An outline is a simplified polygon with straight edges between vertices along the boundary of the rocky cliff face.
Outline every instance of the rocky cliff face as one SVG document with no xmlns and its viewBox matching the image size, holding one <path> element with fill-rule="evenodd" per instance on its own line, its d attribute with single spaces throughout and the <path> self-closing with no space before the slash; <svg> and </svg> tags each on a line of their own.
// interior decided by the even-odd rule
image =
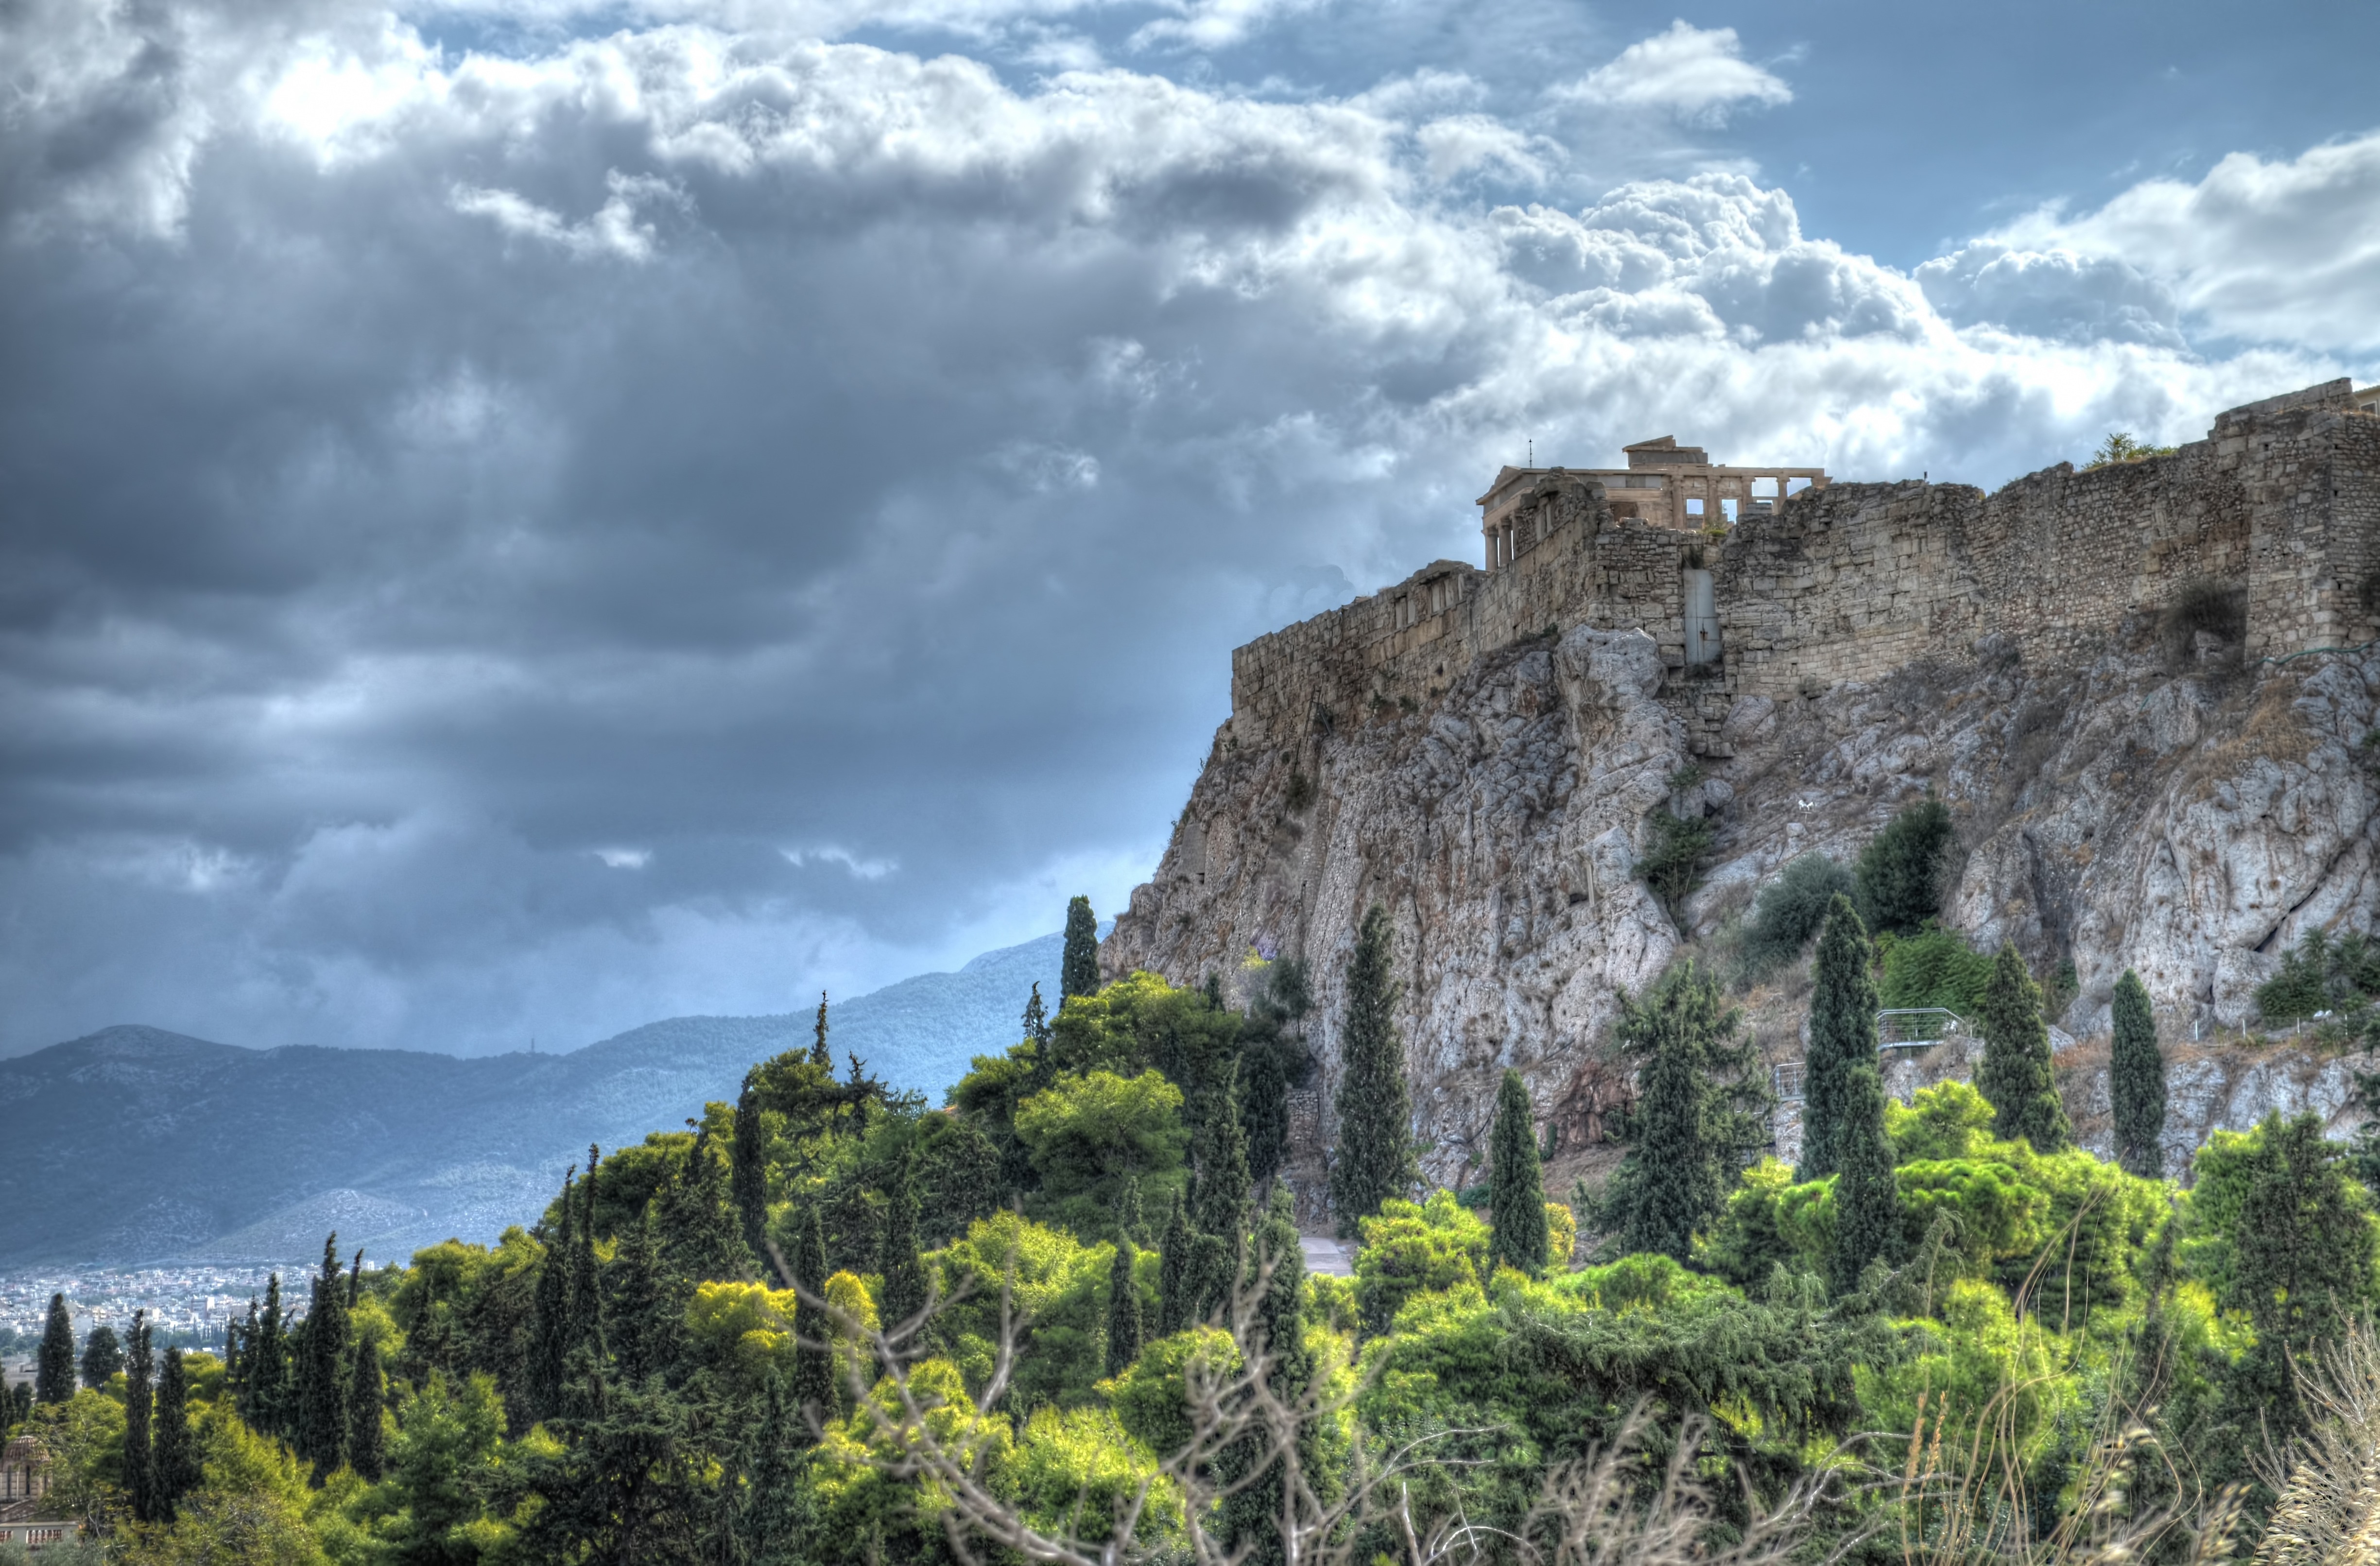
<svg viewBox="0 0 2380 1566">
<path fill-rule="evenodd" d="M 1321 713 L 1302 735 L 1222 728 L 1154 881 L 1137 890 L 1101 954 L 1111 975 L 1146 967 L 1183 983 L 1233 970 L 1248 950 L 1306 955 L 1316 967 L 1318 1042 L 1335 1039 L 1353 928 L 1372 901 L 1394 917 L 1416 1113 L 1432 1178 L 1457 1182 L 1483 1153 L 1498 1074 L 1517 1066 L 1547 1114 L 1593 1104 L 1597 1060 L 1619 996 L 1719 929 L 1784 862 L 1814 849 L 1848 861 L 1892 813 L 1932 789 L 1960 820 L 1964 860 L 1945 915 L 1986 947 L 2012 940 L 2044 971 L 2070 957 L 2082 985 L 2061 1021 L 2078 1037 L 2104 1027 L 2112 983 L 2130 965 L 2148 983 L 2168 1040 L 2209 1038 L 2249 1019 L 2252 991 L 2303 929 L 2379 920 L 2380 648 L 2242 666 L 2237 649 L 2200 637 L 2181 662 L 2146 614 L 2114 626 L 2090 654 L 2035 668 L 2014 638 L 1985 637 L 1963 659 L 1915 662 L 1874 683 L 1807 684 L 1800 697 L 1738 698 L 1723 724 L 1728 757 L 1689 768 L 1683 715 L 1694 695 L 1643 634 L 1581 626 L 1478 655 L 1426 702 L 1377 703 L 1364 715 Z M 1636 879 L 1655 807 L 1709 818 L 1717 837 L 1706 881 L 1673 922 Z M 2298 1090 L 2268 1072 L 2270 1093 L 2226 1083 L 2204 1117 L 2177 1114 L 2177 1129 L 2249 1123 Z M 2315 1095 L 2335 1118 L 2345 1088 L 2330 1083 Z M 1778 1059 L 1799 1054 L 1785 1036 L 1763 1042 Z"/>
</svg>

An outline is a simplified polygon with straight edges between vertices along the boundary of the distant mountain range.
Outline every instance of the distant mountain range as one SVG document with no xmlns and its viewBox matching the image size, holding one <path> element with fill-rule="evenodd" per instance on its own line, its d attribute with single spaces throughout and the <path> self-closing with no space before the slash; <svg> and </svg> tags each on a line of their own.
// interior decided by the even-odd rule
<svg viewBox="0 0 2380 1566">
<path fill-rule="evenodd" d="M 317 1258 L 326 1231 L 385 1261 L 450 1236 L 492 1242 L 507 1224 L 531 1222 L 591 1141 L 610 1148 L 680 1124 L 710 1100 L 733 1099 L 749 1064 L 811 1041 L 813 1016 L 682 1017 L 648 1025 L 570 1053 L 460 1058 L 426 1052 L 289 1047 L 257 1051 L 142 1026 L 118 1026 L 0 1064 L 0 1267 L 186 1261 L 302 1262 Z M 1013 1044 L 1031 985 L 1054 1001 L 1062 939 L 1055 934 L 978 957 L 955 973 L 922 975 L 830 1008 L 830 1041 L 839 1067 L 854 1052 L 885 1081 L 939 1098 L 976 1056 Z"/>
</svg>

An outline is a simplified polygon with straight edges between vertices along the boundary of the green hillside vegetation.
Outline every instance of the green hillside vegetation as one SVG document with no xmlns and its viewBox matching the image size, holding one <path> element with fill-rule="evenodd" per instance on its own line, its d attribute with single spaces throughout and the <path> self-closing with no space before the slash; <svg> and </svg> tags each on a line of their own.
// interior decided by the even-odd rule
<svg viewBox="0 0 2380 1566">
<path fill-rule="evenodd" d="M 1938 929 L 1888 936 L 1874 968 L 1854 899 L 1827 877 L 1828 995 L 1847 1044 L 1822 1171 L 1754 1160 L 1766 1099 L 1757 1062 L 1712 969 L 1684 961 L 1626 1005 L 1620 1033 L 1645 1084 L 1624 1176 L 1585 1225 L 1602 1238 L 1579 1259 L 1570 1210 L 1543 1199 L 1526 1084 L 1507 1076 L 1497 1102 L 1490 1219 L 1412 1183 L 1389 1147 L 1350 1279 L 1307 1275 L 1281 1167 L 1287 1122 L 1271 1103 L 1347 1041 L 1306 1038 L 1307 975 L 1279 962 L 1187 989 L 1145 973 L 1026 1006 L 1017 1044 L 975 1062 L 941 1108 L 804 1048 L 754 1064 L 736 1100 L 574 1169 L 536 1226 L 371 1268 L 331 1240 L 312 1278 L 273 1282 L 221 1355 L 153 1353 L 145 1326 L 95 1353 L 61 1339 L 39 1402 L 13 1412 L 55 1458 L 55 1501 L 87 1520 L 120 1562 L 467 1563 L 1148 1561 L 2012 1561 L 2246 1559 L 2276 1508 L 2300 1536 L 2327 1537 L 2368 1446 L 2338 1414 L 2380 1405 L 2380 1352 L 2352 1324 L 2380 1303 L 2380 1223 L 2354 1163 L 2307 1118 L 2214 1138 L 2183 1187 L 2104 1162 L 1961 1083 L 1885 1101 L 1852 1015 L 1899 953 L 1949 950 Z M 1390 994 L 1385 936 L 1359 949 L 1363 985 Z M 2000 1011 L 2040 1003 L 2020 972 L 1989 990 Z M 2314 1453 L 2289 1480 L 2258 1456 Z"/>
</svg>

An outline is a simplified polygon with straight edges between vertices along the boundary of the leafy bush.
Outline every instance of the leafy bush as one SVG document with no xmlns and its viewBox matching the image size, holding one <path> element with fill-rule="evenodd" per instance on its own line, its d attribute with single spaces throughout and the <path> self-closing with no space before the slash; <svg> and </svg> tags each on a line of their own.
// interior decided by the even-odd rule
<svg viewBox="0 0 2380 1566">
<path fill-rule="evenodd" d="M 1362 1220 L 1362 1243 L 1355 1260 L 1355 1290 L 1366 1330 L 1376 1333 L 1387 1330 L 1402 1305 L 1415 1293 L 1439 1292 L 1480 1279 L 1485 1269 L 1489 1232 L 1488 1225 L 1442 1189 L 1420 1205 L 1394 1198 L 1384 1203 L 1379 1217 Z"/>
<path fill-rule="evenodd" d="M 1930 796 L 1901 810 L 1864 849 L 1855 867 L 1853 901 L 1871 933 L 1915 933 L 1939 914 L 1955 845 L 1955 831 L 1947 806 Z"/>
<path fill-rule="evenodd" d="M 1945 1007 L 1971 1018 L 1979 1014 L 1984 993 L 1991 977 L 1994 960 L 1973 950 L 1961 933 L 1934 926 L 1906 937 L 1885 936 L 1876 942 L 1884 971 L 1878 987 L 1880 1002 L 1888 1009 Z"/>
<path fill-rule="evenodd" d="M 2160 446 L 2140 441 L 2127 431 L 2111 431 L 2085 466 L 2085 471 L 2114 466 L 2134 464 L 2150 458 L 2174 455 L 2177 447 Z"/>
<path fill-rule="evenodd" d="M 1714 832 L 1706 820 L 1683 819 L 1664 809 L 1655 811 L 1649 820 L 1651 841 L 1635 867 L 1640 877 L 1674 922 L 1684 901 L 1700 883 L 1700 871 L 1710 848 Z"/>
<path fill-rule="evenodd" d="M 2327 1011 L 2358 1010 L 2380 998 L 2380 941 L 2353 930 L 2334 939 L 2318 928 L 2306 932 L 2294 949 L 2285 953 L 2280 971 L 2254 992 L 2259 1013 L 2266 1025 L 2282 1026 Z"/>
<path fill-rule="evenodd" d="M 1742 934 L 1742 975 L 1745 982 L 1754 982 L 1799 957 L 1819 930 L 1833 896 L 1853 892 L 1853 877 L 1849 870 L 1825 855 L 1811 853 L 1792 860 L 1759 894 Z"/>
</svg>

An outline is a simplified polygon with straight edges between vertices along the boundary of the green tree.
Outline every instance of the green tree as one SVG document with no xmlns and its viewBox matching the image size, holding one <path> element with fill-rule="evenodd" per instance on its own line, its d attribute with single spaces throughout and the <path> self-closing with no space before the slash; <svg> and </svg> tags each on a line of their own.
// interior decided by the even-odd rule
<svg viewBox="0 0 2380 1566">
<path fill-rule="evenodd" d="M 1870 1262 L 1894 1259 L 1902 1229 L 1902 1211 L 1895 1181 L 1893 1150 L 1886 1131 L 1885 1100 L 1878 1074 L 1872 1062 L 1851 1072 L 1841 1092 L 1836 1139 L 1836 1225 L 1829 1282 L 1838 1298 L 1854 1291 Z"/>
<path fill-rule="evenodd" d="M 2085 465 L 2085 470 L 2140 462 L 2155 457 L 2175 455 L 2176 447 L 2161 446 L 2137 439 L 2126 431 L 2111 431 Z"/>
<path fill-rule="evenodd" d="M 125 1405 L 122 1470 L 126 1501 L 135 1520 L 145 1523 L 161 1521 L 152 1431 L 155 1364 L 144 1310 L 136 1310 L 129 1334 Z"/>
<path fill-rule="evenodd" d="M 489 1531 L 486 1511 L 500 1477 L 499 1463 L 504 1410 L 492 1378 L 480 1373 L 455 1384 L 443 1371 L 432 1371 L 420 1386 L 401 1398 L 388 1462 L 390 1487 L 401 1508 L 390 1529 L 397 1566 L 471 1566 L 482 1558 L 480 1543 Z"/>
<path fill-rule="evenodd" d="M 1855 884 L 1850 870 L 1822 854 L 1810 853 L 1794 859 L 1761 891 L 1743 931 L 1742 977 L 1745 982 L 1755 982 L 1781 966 L 1799 958 L 1826 922 L 1833 897 L 1852 892 Z"/>
<path fill-rule="evenodd" d="M 1637 1062 L 1640 1088 L 1634 1141 L 1610 1184 L 1605 1209 L 1629 1252 L 1658 1252 L 1682 1261 L 1689 1257 L 1694 1234 L 1708 1231 L 1720 1216 L 1750 1147 L 1767 1139 L 1756 1118 L 1767 1097 L 1755 1076 L 1756 1055 L 1751 1041 L 1737 1038 L 1742 1013 L 1724 1007 L 1715 977 L 1690 958 L 1665 972 L 1639 1001 L 1623 1000 L 1615 1037 L 1624 1055 Z"/>
<path fill-rule="evenodd" d="M 36 1401 L 44 1404 L 59 1404 L 68 1400 L 74 1392 L 76 1366 L 75 1344 L 70 1317 L 62 1293 L 54 1293 L 37 1361 Z"/>
<path fill-rule="evenodd" d="M 188 1420 L 188 1382 L 181 1350 L 170 1347 L 164 1352 L 156 1391 L 151 1438 L 152 1521 L 171 1522 L 182 1499 L 198 1487 L 200 1476 L 199 1454 Z"/>
<path fill-rule="evenodd" d="M 766 1254 L 768 1142 L 763 1112 L 754 1086 L 752 1073 L 747 1073 L 735 1106 L 731 1159 L 730 1196 L 737 1213 L 747 1250 L 757 1259 Z"/>
<path fill-rule="evenodd" d="M 126 1354 L 113 1327 L 103 1323 L 96 1327 L 87 1339 L 80 1362 L 82 1385 L 96 1390 L 105 1388 L 115 1374 L 124 1369 Z M 251 1318 L 255 1313 L 251 1301 Z"/>
<path fill-rule="evenodd" d="M 1956 832 L 1946 805 L 1930 796 L 1901 810 L 1864 849 L 1854 867 L 1855 899 L 1860 913 L 1869 931 L 1915 934 L 1940 913 Z"/>
<path fill-rule="evenodd" d="M 754 1255 L 745 1243 L 743 1223 L 731 1196 L 729 1171 L 710 1137 L 707 1125 L 697 1136 L 693 1149 L 663 1199 L 658 1215 L 667 1264 L 681 1278 L 701 1281 L 750 1280 L 758 1271 Z"/>
<path fill-rule="evenodd" d="M 606 1342 L 615 1375 L 629 1385 L 639 1384 L 650 1377 L 671 1375 L 683 1354 L 686 1308 L 694 1293 L 695 1281 L 670 1267 L 654 1203 L 650 1202 L 638 1223 L 621 1232 L 613 1262 L 607 1271 L 605 1303 Z"/>
<path fill-rule="evenodd" d="M 1177 1193 L 1169 1205 L 1168 1218 L 1160 1242 L 1160 1289 L 1157 1336 L 1166 1338 L 1187 1329 L 1194 1318 L 1189 1284 L 1196 1238 L 1190 1224 L 1186 1204 Z"/>
<path fill-rule="evenodd" d="M 1378 1214 L 1386 1199 L 1406 1197 L 1418 1181 L 1403 1046 L 1393 1017 L 1400 989 L 1393 976 L 1390 921 L 1384 908 L 1375 903 L 1365 915 L 1349 968 L 1345 1016 L 1342 1036 L 1342 1074 L 1335 1102 L 1340 1135 L 1330 1174 L 1331 1196 L 1340 1236 L 1353 1239 L 1362 1220 Z"/>
<path fill-rule="evenodd" d="M 2367 1305 L 2374 1287 L 2374 1239 L 2368 1198 L 2347 1177 L 2342 1151 L 2325 1141 L 2321 1120 L 2311 1112 L 2284 1122 L 2276 1111 L 2259 1125 L 2247 1159 L 2236 1220 L 2230 1227 L 2228 1273 L 2218 1297 L 2223 1307 L 2246 1314 L 2256 1340 L 2235 1366 L 2228 1400 L 2244 1423 L 2260 1421 L 2277 1447 L 2310 1427 L 2293 1367 L 2317 1365 L 2321 1349 L 2340 1336 L 2351 1313 Z"/>
<path fill-rule="evenodd" d="M 1549 1245 L 1545 1193 L 1532 1105 L 1525 1083 L 1517 1071 L 1508 1069 L 1503 1075 L 1491 1137 L 1490 1239 L 1489 1264 L 1512 1267 L 1535 1277 L 1548 1265 Z"/>
<path fill-rule="evenodd" d="M 1088 896 L 1077 895 L 1068 902 L 1061 969 L 1061 1011 L 1066 999 L 1095 994 L 1099 987 L 1099 978 L 1097 922 Z"/>
<path fill-rule="evenodd" d="M 1305 1338 L 1302 1304 L 1305 1271 L 1290 1193 L 1276 1187 L 1250 1253 L 1252 1306 L 1242 1334 L 1252 1354 L 1264 1355 L 1266 1386 L 1279 1406 L 1296 1410 L 1307 1394 L 1316 1370 L 1315 1356 Z M 1219 1455 L 1218 1468 L 1225 1483 L 1233 1487 L 1221 1504 L 1223 1546 L 1234 1560 L 1269 1566 L 1287 1560 L 1281 1538 L 1288 1465 L 1269 1450 L 1273 1432 L 1260 1428 L 1244 1434 Z M 1320 1420 L 1303 1419 L 1293 1433 L 1301 1478 L 1327 1490 L 1330 1476 L 1319 1454 Z"/>
<path fill-rule="evenodd" d="M 2056 1086 L 2052 1057 L 2040 1009 L 2041 992 L 2012 944 L 2004 944 L 1995 962 L 1993 976 L 1985 993 L 1981 1026 L 1985 1047 L 1975 1074 L 1975 1086 L 1995 1107 L 1995 1135 L 2007 1139 L 2024 1138 L 2040 1153 L 2057 1153 L 2071 1145 L 2070 1125 Z"/>
<path fill-rule="evenodd" d="M 1119 1376 L 1139 1358 L 1144 1340 L 1139 1294 L 1135 1278 L 1137 1252 L 1127 1230 L 1119 1234 L 1111 1269 L 1105 1344 L 1105 1374 L 1110 1377 Z"/>
<path fill-rule="evenodd" d="M 1876 992 L 1870 976 L 1873 955 L 1864 924 L 1848 898 L 1838 894 L 1831 902 L 1815 956 L 1804 1084 L 1803 1146 L 1797 1179 L 1807 1182 L 1833 1173 L 1840 1167 L 1837 1133 L 1852 1109 L 1849 1098 L 1851 1075 L 1861 1070 L 1875 1070 L 1877 1062 Z"/>
<path fill-rule="evenodd" d="M 832 1062 L 828 1042 L 829 1024 L 827 993 L 822 990 L 814 1023 L 814 1038 L 808 1059 L 809 1062 L 832 1072 Z"/>
<path fill-rule="evenodd" d="M 379 1483 L 385 1472 L 385 1451 L 382 1422 L 385 1394 L 383 1367 L 378 1341 L 367 1338 L 359 1340 L 353 1354 L 354 1374 L 347 1405 L 351 1425 L 348 1446 L 349 1462 L 358 1475 L 370 1483 Z"/>
<path fill-rule="evenodd" d="M 2113 1032 L 2110 1069 L 2110 1089 L 2117 1159 L 2128 1171 L 2144 1178 L 2161 1178 L 2164 1160 L 2160 1142 L 2168 1108 L 2164 1065 L 2148 996 L 2135 973 L 2128 968 L 2118 981 L 2112 997 Z"/>
<path fill-rule="evenodd" d="M 337 1256 L 335 1232 L 326 1238 L 322 1265 L 313 1282 L 299 1353 L 295 1446 L 299 1456 L 311 1463 L 316 1484 L 346 1463 L 349 1420 L 347 1415 L 349 1323 L 346 1303 L 347 1281 Z"/>
<path fill-rule="evenodd" d="M 917 1195 L 913 1159 L 905 1148 L 894 1169 L 886 1195 L 886 1215 L 880 1272 L 884 1283 L 877 1303 L 881 1325 L 887 1335 L 897 1336 L 902 1326 L 919 1317 L 930 1303 L 929 1280 L 917 1246 Z"/>
<path fill-rule="evenodd" d="M 836 1334 L 823 1302 L 827 1274 L 822 1230 L 815 1208 L 805 1207 L 793 1258 L 794 1286 L 800 1292 L 794 1322 L 797 1345 L 789 1390 L 792 1407 L 804 1429 L 832 1416 L 836 1404 L 832 1343 Z"/>
<path fill-rule="evenodd" d="M 1071 1230 L 1087 1244 L 1108 1237 L 1127 1183 L 1160 1194 L 1181 1188 L 1190 1135 L 1183 1121 L 1184 1094 L 1154 1068 L 1129 1078 L 1103 1070 L 1061 1075 L 1048 1089 L 1022 1102 L 1015 1112 L 1015 1133 L 1030 1154 L 1037 1189 L 1023 1204 L 1028 1217 Z"/>
<path fill-rule="evenodd" d="M 1197 1234 L 1192 1244 L 1191 1276 L 1184 1281 L 1193 1319 L 1202 1319 L 1231 1303 L 1242 1239 L 1245 1232 L 1252 1185 L 1246 1155 L 1246 1142 L 1238 1119 L 1235 1068 L 1227 1068 L 1223 1084 L 1207 1097 L 1207 1114 L 1200 1132 L 1193 1226 Z"/>
<path fill-rule="evenodd" d="M 569 1346 L 574 1339 L 567 1313 L 571 1299 L 570 1281 L 577 1205 L 575 1165 L 565 1176 L 553 1228 L 540 1223 L 541 1256 L 533 1299 L 533 1320 L 528 1365 L 528 1406 L 532 1419 L 544 1419 L 560 1411 Z"/>
<path fill-rule="evenodd" d="M 238 1413 L 254 1430 L 279 1438 L 288 1433 L 289 1378 L 288 1347 L 278 1273 L 270 1274 L 264 1303 L 254 1333 L 249 1334 L 243 1348 L 243 1402 Z"/>
</svg>

